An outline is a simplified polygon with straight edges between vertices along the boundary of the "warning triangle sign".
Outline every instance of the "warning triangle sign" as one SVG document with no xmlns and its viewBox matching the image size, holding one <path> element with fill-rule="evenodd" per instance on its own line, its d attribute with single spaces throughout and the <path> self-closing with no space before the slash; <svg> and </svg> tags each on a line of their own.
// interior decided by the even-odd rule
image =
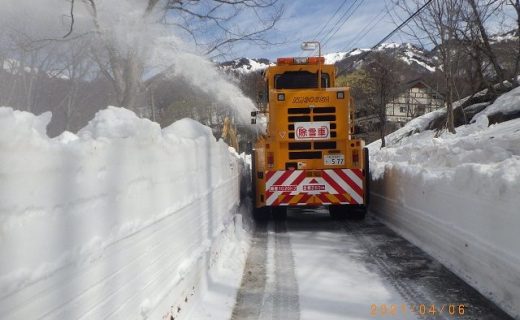
<svg viewBox="0 0 520 320">
<path fill-rule="evenodd" d="M 308 183 L 311 184 L 318 184 L 318 181 L 314 178 Z"/>
</svg>

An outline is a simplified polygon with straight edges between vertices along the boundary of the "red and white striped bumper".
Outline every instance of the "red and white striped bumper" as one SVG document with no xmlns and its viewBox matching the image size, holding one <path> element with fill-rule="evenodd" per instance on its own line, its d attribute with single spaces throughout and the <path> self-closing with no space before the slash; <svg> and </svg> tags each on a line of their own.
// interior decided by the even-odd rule
<svg viewBox="0 0 520 320">
<path fill-rule="evenodd" d="M 325 170 L 297 170 L 275 171 L 266 171 L 266 175 L 265 193 L 266 205 L 272 206 L 307 205 L 326 205 L 349 204 L 364 204 L 364 194 L 363 183 L 364 177 L 361 169 L 327 169 Z M 322 175 L 319 177 L 312 176 L 311 172 L 307 171 L 319 171 Z"/>
</svg>

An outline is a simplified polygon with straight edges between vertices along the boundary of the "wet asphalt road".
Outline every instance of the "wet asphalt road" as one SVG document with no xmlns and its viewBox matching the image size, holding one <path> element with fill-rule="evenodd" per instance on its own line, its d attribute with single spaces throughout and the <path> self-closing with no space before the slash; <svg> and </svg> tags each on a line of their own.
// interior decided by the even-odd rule
<svg viewBox="0 0 520 320">
<path fill-rule="evenodd" d="M 281 319 L 286 320 L 301 319 L 513 319 L 430 256 L 369 215 L 364 221 L 334 221 L 329 218 L 326 208 L 318 209 L 290 209 L 287 221 L 257 225 L 233 313 L 232 319 Z"/>
</svg>

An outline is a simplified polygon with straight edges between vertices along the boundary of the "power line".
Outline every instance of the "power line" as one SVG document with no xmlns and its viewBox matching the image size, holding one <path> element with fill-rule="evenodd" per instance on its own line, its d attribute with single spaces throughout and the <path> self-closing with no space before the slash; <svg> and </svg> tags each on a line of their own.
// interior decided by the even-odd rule
<svg viewBox="0 0 520 320">
<path fill-rule="evenodd" d="M 327 37 L 327 36 L 324 37 L 324 41 L 323 46 L 325 46 L 332 38 L 343 26 L 352 16 L 357 10 L 364 2 L 366 0 L 361 0 L 357 5 L 350 13 L 346 19 L 345 17 L 349 10 L 346 11 L 342 17 L 338 22 L 336 25 L 338 25 L 338 24 L 341 19 L 345 18 L 341 24 L 337 27 L 335 31 Z M 358 1 L 359 0 L 355 0 L 349 8 L 349 9 L 353 7 Z M 334 28 L 330 30 L 330 31 L 334 30 Z"/>
<path fill-rule="evenodd" d="M 348 52 L 355 48 L 358 43 L 380 23 L 383 19 L 385 17 L 388 15 L 388 12 L 384 13 L 386 9 L 384 9 L 380 11 L 376 17 L 363 27 L 363 28 L 358 34 L 350 43 L 348 46 L 344 47 L 341 51 L 346 51 Z"/>
<path fill-rule="evenodd" d="M 327 22 L 316 35 L 311 39 L 316 40 L 318 40 L 318 36 L 322 33 L 329 24 L 332 20 L 333 21 L 336 16 L 341 10 L 344 6 L 346 4 L 347 0 L 344 0 L 341 4 L 336 10 L 331 18 L 327 20 Z M 309 56 L 313 55 L 316 51 L 316 50 L 309 52 L 308 55 Z M 304 51 L 305 50 L 301 50 L 302 54 Z M 349 10 L 348 8 L 347 11 Z M 339 21 L 341 18 L 338 20 Z M 357 1 L 359 0 L 355 0 Z"/>
<path fill-rule="evenodd" d="M 381 40 L 375 45 L 371 47 L 369 51 L 365 52 L 362 56 L 359 61 L 363 60 L 379 46 L 387 40 L 394 34 L 407 24 L 418 14 L 428 5 L 434 0 L 428 0 L 425 4 L 418 9 L 410 16 Z M 347 70 L 347 69 L 352 66 L 346 66 L 348 67 L 344 68 L 337 73 L 338 75 Z"/>
<path fill-rule="evenodd" d="M 372 49 L 376 48 L 390 38 L 394 33 L 398 31 L 404 26 L 412 19 L 418 14 L 429 4 L 434 0 L 429 0 L 415 12 L 409 17 L 404 21 L 396 28 L 392 31 L 385 37 L 375 45 Z"/>
<path fill-rule="evenodd" d="M 359 0 L 354 0 L 338 19 L 334 24 L 323 37 L 321 40 L 323 41 L 323 39 L 327 38 L 330 33 L 333 32 L 333 31 L 341 21 L 341 20 L 345 18 L 345 17 Z"/>
<path fill-rule="evenodd" d="M 351 5 L 347 8 L 343 14 L 335 23 L 324 36 L 321 40 L 320 38 L 321 47 L 323 48 L 328 42 L 348 20 L 359 7 L 365 0 L 361 0 L 361 1 L 355 9 L 354 7 L 359 0 L 354 0 Z M 316 52 L 317 51 L 312 51 L 309 55 L 315 54 Z M 347 17 L 345 16 L 350 13 L 351 14 Z M 340 23 L 341 21 L 341 25 L 339 25 Z"/>
<path fill-rule="evenodd" d="M 347 0 L 344 0 L 341 4 L 336 10 L 331 18 L 327 20 L 327 22 L 321 29 L 314 37 L 313 39 L 317 39 L 318 37 L 325 29 L 329 24 L 336 16 L 341 10 L 345 4 L 346 4 Z"/>
</svg>

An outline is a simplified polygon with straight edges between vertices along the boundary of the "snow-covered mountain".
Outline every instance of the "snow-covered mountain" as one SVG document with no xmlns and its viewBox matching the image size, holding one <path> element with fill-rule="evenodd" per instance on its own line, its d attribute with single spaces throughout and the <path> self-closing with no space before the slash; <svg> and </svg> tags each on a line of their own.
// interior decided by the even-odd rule
<svg viewBox="0 0 520 320">
<path fill-rule="evenodd" d="M 429 51 L 419 48 L 409 43 L 384 43 L 373 51 L 382 52 L 391 55 L 395 55 L 409 65 L 417 67 L 417 71 L 427 71 L 431 72 L 435 71 L 435 64 Z M 267 68 L 270 65 L 274 63 L 266 59 L 262 59 L 240 58 L 220 63 L 218 67 L 227 72 L 235 72 L 239 74 L 246 74 Z M 347 52 L 335 52 L 327 53 L 323 55 L 327 64 L 337 64 L 340 69 L 350 65 L 357 65 L 366 55 L 366 54 L 373 49 L 357 48 Z"/>
<path fill-rule="evenodd" d="M 226 72 L 235 72 L 241 74 L 245 74 L 253 72 L 262 70 L 268 67 L 271 63 L 268 59 L 262 58 L 258 59 L 242 58 L 238 58 L 233 60 L 224 62 L 219 64 L 219 68 Z"/>
<path fill-rule="evenodd" d="M 356 48 L 347 53 L 343 53 L 343 58 L 334 62 L 338 65 L 340 70 L 348 69 L 357 65 L 361 62 L 362 59 L 369 57 L 369 53 L 376 52 L 387 54 L 389 56 L 394 56 L 409 65 L 415 68 L 417 72 L 434 72 L 436 69 L 435 59 L 430 51 L 418 47 L 410 43 L 384 43 L 374 49 Z M 337 52 L 336 54 L 331 54 L 325 55 L 325 58 L 338 56 Z"/>
<path fill-rule="evenodd" d="M 323 54 L 326 64 L 336 64 L 341 73 L 360 65 L 361 60 L 368 56 L 370 58 L 369 52 L 377 52 L 386 54 L 389 56 L 394 56 L 409 65 L 412 72 L 423 73 L 434 72 L 438 65 L 435 48 L 431 50 L 420 48 L 410 43 L 401 43 L 391 42 L 380 44 L 376 49 L 364 48 L 356 48 L 350 51 L 330 52 Z M 245 74 L 264 69 L 274 62 L 267 59 L 259 59 L 240 58 L 219 64 L 220 68 L 226 71 L 234 71 L 240 74 Z M 518 39 L 519 35 L 518 30 L 515 29 L 510 31 L 490 35 L 490 40 L 492 45 L 504 51 L 504 46 L 508 46 Z"/>
</svg>

